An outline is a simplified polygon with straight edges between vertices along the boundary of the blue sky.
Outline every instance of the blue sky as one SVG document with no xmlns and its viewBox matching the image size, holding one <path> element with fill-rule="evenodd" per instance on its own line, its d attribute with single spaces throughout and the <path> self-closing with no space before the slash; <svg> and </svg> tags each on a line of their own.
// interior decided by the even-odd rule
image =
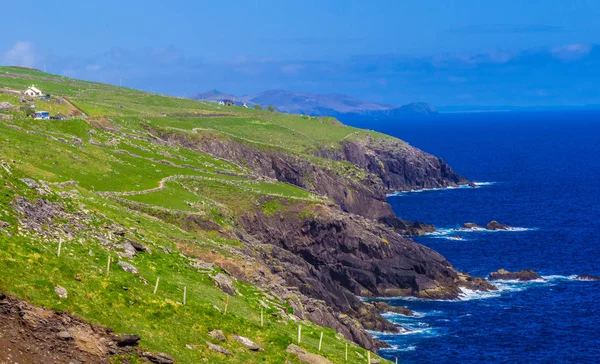
<svg viewBox="0 0 600 364">
<path fill-rule="evenodd" d="M 537 0 L 375 1 L 308 0 L 302 1 L 155 1 L 13 1 L 3 4 L 3 29 L 16 29 L 0 36 L 0 63 L 47 67 L 48 72 L 117 84 L 121 81 L 127 86 L 176 95 L 188 96 L 212 88 L 236 94 L 250 94 L 270 89 L 325 93 L 344 93 L 358 98 L 399 105 L 413 101 L 427 101 L 437 106 L 460 105 L 489 106 L 500 105 L 533 106 L 600 104 L 600 6 L 600 1 Z"/>
</svg>

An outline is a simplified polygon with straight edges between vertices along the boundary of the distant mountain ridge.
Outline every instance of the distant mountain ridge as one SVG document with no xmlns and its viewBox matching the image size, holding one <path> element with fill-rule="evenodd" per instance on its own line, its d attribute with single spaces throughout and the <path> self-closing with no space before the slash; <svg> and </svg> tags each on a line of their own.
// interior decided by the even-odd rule
<svg viewBox="0 0 600 364">
<path fill-rule="evenodd" d="M 271 105 L 282 112 L 315 116 L 333 116 L 345 118 L 362 118 L 366 117 L 380 119 L 396 118 L 405 116 L 428 115 L 437 113 L 434 107 L 428 103 L 418 102 L 403 105 L 399 107 L 392 105 L 360 100 L 343 94 L 322 94 L 295 92 L 284 90 L 271 90 L 252 95 L 238 96 L 221 92 L 217 90 L 211 90 L 192 96 L 193 100 L 204 100 L 217 102 L 221 100 L 230 100 L 239 105 L 245 103 L 250 107 L 258 104 L 264 107 Z"/>
</svg>

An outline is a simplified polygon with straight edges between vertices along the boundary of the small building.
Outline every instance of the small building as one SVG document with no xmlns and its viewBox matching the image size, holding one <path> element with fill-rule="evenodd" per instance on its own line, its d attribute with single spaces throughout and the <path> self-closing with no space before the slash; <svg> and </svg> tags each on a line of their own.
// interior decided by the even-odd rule
<svg viewBox="0 0 600 364">
<path fill-rule="evenodd" d="M 50 115 L 48 111 L 35 111 L 32 116 L 34 120 L 35 119 L 38 120 L 42 120 L 49 119 L 50 117 Z"/>
<path fill-rule="evenodd" d="M 22 93 L 26 96 L 35 97 L 39 97 L 44 96 L 43 92 L 37 88 L 33 85 L 26 90 Z"/>
<path fill-rule="evenodd" d="M 234 102 L 231 100 L 223 100 L 218 104 L 222 105 L 229 106 L 234 106 Z"/>
<path fill-rule="evenodd" d="M 220 105 L 224 106 L 225 104 L 224 100 L 221 100 L 217 103 Z"/>
<path fill-rule="evenodd" d="M 245 101 L 242 106 L 245 108 L 248 108 L 248 106 Z"/>
</svg>

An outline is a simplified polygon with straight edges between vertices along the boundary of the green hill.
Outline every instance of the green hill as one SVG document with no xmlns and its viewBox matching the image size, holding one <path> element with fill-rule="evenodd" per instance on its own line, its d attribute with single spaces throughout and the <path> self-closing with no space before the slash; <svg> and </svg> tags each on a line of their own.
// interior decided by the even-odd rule
<svg viewBox="0 0 600 364">
<path fill-rule="evenodd" d="M 302 326 L 302 348 L 342 364 L 348 344 L 349 362 L 364 362 L 356 353 L 366 356 L 365 348 L 376 350 L 378 346 L 364 329 L 393 329 L 372 306 L 357 299 L 356 295 L 410 295 L 426 297 L 455 296 L 458 286 L 468 284 L 447 262 L 374 220 L 393 214 L 384 199 L 389 190 L 448 185 L 466 182 L 440 160 L 383 134 L 344 126 L 332 118 L 311 118 L 175 98 L 17 68 L 0 67 L 0 101 L 19 107 L 0 111 L 0 290 L 38 305 L 68 312 L 97 325 L 140 336 L 143 349 L 167 353 L 178 362 L 300 362 L 296 355 L 285 352 L 289 344 L 297 342 L 298 326 Z M 348 242 L 349 235 L 362 241 L 342 249 L 347 255 L 377 264 L 393 258 L 398 265 L 402 259 L 423 260 L 428 269 L 426 286 L 406 285 L 403 277 L 382 271 L 380 281 L 372 283 L 324 252 L 315 254 L 327 244 L 332 252 Z M 51 98 L 24 100 L 10 90 L 23 90 L 33 83 Z M 67 120 L 35 120 L 28 116 L 33 108 L 67 116 Z M 233 334 L 249 338 L 265 350 L 253 351 L 231 338 Z M 234 297 L 224 292 L 215 281 L 217 275 L 233 281 Z M 395 165 L 399 160 L 426 168 L 398 171 Z M 224 332 L 227 340 L 221 343 L 207 334 L 217 328 Z M 226 356 L 208 348 L 208 341 L 232 352 Z M 59 298 L 54 291 L 57 285 L 68 290 L 68 298 Z M 120 267 L 124 262 L 133 265 L 138 273 L 131 273 Z M 338 235 L 319 234 L 335 226 Z M 417 267 L 406 274 L 412 277 L 423 273 Z M 400 252 L 407 247 L 421 258 Z M 318 351 L 320 332 L 324 332 L 322 348 Z M 113 261 L 107 276 L 108 257 Z"/>
</svg>

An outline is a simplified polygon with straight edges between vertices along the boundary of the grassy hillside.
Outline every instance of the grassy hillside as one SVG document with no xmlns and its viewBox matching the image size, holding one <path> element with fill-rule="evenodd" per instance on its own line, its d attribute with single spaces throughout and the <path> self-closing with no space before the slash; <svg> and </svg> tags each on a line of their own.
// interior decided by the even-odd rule
<svg viewBox="0 0 600 364">
<path fill-rule="evenodd" d="M 150 125 L 192 133 L 203 130 L 257 145 L 303 154 L 322 148 L 338 148 L 343 139 L 383 135 L 344 126 L 329 118 L 306 118 L 169 97 L 16 68 L 0 67 L 0 88 L 21 90 L 32 84 L 53 95 L 50 100 L 29 100 L 36 108 L 72 117 L 66 120 L 33 120 L 25 115 L 25 109 L 0 112 L 13 118 L 0 120 L 0 290 L 23 298 L 35 304 L 70 312 L 93 323 L 110 327 L 121 333 L 134 333 L 141 336 L 143 348 L 168 353 L 181 363 L 197 363 L 204 359 L 211 363 L 265 362 L 269 363 L 300 362 L 294 355 L 286 353 L 286 346 L 297 341 L 298 324 L 302 326 L 302 347 L 338 363 L 344 362 L 345 347 L 349 346 L 349 362 L 367 362 L 354 352 L 367 356 L 365 350 L 345 340 L 330 329 L 324 329 L 308 322 L 296 322 L 289 304 L 247 283 L 235 281 L 236 296 L 232 298 L 218 288 L 210 278 L 223 271 L 216 266 L 208 269 L 198 267 L 195 259 L 208 257 L 247 269 L 256 265 L 239 254 L 242 244 L 235 232 L 237 215 L 249 209 L 260 209 L 268 214 L 300 202 L 306 205 L 330 203 L 326 198 L 296 187 L 257 176 L 245 166 L 178 146 L 156 142 L 146 127 Z M 248 337 L 265 350 L 253 353 L 230 338 L 232 334 Z M 346 164 L 310 156 L 324 164 L 349 174 L 358 173 Z M 150 249 L 127 258 L 127 244 L 133 241 Z M 206 341 L 221 345 L 234 354 L 229 357 L 208 349 Z M 229 339 L 218 343 L 207 334 L 212 329 L 222 329 Z M 0 100 L 23 107 L 19 96 L 0 93 Z M 128 273 L 118 265 L 121 260 L 137 267 L 138 274 Z M 53 292 L 56 285 L 68 290 L 68 298 L 62 300 Z M 22 181 L 27 177 L 38 184 L 32 188 Z M 322 351 L 318 351 L 320 332 L 324 334 Z M 187 291 L 187 303 L 182 305 L 184 287 Z M 113 261 L 107 277 L 106 271 L 109 257 Z M 158 291 L 154 294 L 154 284 L 160 276 Z M 261 306 L 264 314 L 264 326 L 260 324 Z"/>
</svg>

